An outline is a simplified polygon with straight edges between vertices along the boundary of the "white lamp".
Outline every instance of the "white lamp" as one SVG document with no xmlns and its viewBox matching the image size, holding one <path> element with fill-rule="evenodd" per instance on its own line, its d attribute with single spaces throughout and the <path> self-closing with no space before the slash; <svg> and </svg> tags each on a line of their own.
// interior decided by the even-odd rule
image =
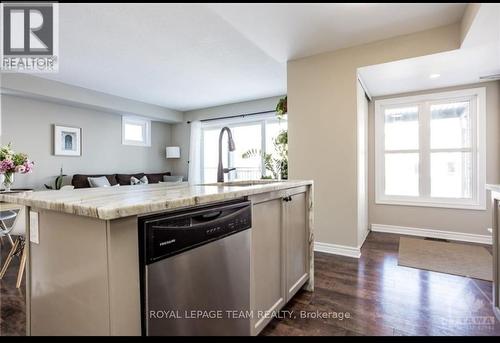
<svg viewBox="0 0 500 343">
<path fill-rule="evenodd" d="M 176 146 L 172 146 L 170 147 L 166 147 L 166 158 L 180 158 L 180 147 Z"/>
</svg>

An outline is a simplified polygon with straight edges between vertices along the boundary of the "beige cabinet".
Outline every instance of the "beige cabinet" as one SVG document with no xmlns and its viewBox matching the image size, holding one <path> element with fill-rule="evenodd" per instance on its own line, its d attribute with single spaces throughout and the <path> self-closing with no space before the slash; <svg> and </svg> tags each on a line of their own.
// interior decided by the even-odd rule
<svg viewBox="0 0 500 343">
<path fill-rule="evenodd" d="M 284 305 L 285 301 L 284 291 L 285 287 L 284 260 L 284 240 L 282 226 L 282 201 L 281 198 L 268 199 L 258 203 L 254 203 L 252 215 L 252 249 L 251 300 L 253 315 L 251 323 L 252 327 L 251 330 L 253 335 L 258 334 L 268 323 L 272 318 L 264 313 L 280 310 L 279 309 Z"/>
<path fill-rule="evenodd" d="M 493 256 L 493 290 L 492 288 L 493 296 L 493 306 L 494 312 L 498 320 L 500 320 L 500 265 L 500 237 L 499 233 L 500 225 L 500 193 L 496 192 L 492 192 L 493 214 Z"/>
<path fill-rule="evenodd" d="M 308 255 L 309 253 L 307 215 L 306 206 L 306 192 L 301 192 L 284 198 L 283 202 L 284 212 L 283 216 L 286 242 L 286 301 L 290 300 L 303 285 L 307 281 L 308 275 Z"/>
<path fill-rule="evenodd" d="M 253 335 L 258 334 L 272 319 L 272 314 L 281 309 L 304 284 L 308 280 L 309 266 L 309 253 L 308 230 L 307 190 L 304 186 L 298 188 L 249 197 L 253 204 L 252 219 L 252 247 L 251 306 L 253 313 L 252 326 L 251 330 Z"/>
</svg>

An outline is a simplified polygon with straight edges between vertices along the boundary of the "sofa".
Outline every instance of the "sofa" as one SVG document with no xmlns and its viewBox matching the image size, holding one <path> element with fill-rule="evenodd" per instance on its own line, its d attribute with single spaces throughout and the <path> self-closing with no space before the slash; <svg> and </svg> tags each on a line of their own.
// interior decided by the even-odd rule
<svg viewBox="0 0 500 343">
<path fill-rule="evenodd" d="M 120 185 L 130 185 L 131 176 L 140 179 L 144 176 L 146 176 L 148 180 L 148 183 L 157 183 L 164 180 L 163 179 L 164 176 L 169 176 L 172 174 L 169 172 L 162 173 L 150 173 L 122 174 L 95 174 L 91 175 L 83 174 L 77 174 L 73 175 L 71 184 L 76 188 L 90 188 L 88 180 L 89 177 L 98 177 L 105 176 L 108 180 L 111 186 Z"/>
</svg>

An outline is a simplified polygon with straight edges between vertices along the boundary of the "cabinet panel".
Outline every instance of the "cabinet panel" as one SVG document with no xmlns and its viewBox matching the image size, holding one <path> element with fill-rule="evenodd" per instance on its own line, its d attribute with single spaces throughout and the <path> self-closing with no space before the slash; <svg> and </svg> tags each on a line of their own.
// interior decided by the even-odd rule
<svg viewBox="0 0 500 343">
<path fill-rule="evenodd" d="M 31 242 L 30 247 L 30 280 L 31 284 L 30 323 L 30 334 L 35 336 L 54 335 L 110 335 L 109 291 L 108 284 L 106 222 L 95 218 L 78 216 L 53 211 L 39 210 L 39 244 Z"/>
<path fill-rule="evenodd" d="M 282 202 L 281 198 L 266 201 L 253 205 L 252 222 L 252 279 L 251 296 L 252 310 L 255 312 L 252 320 L 252 334 L 256 334 L 262 330 L 271 318 L 258 317 L 257 314 L 266 311 L 272 311 L 280 309 L 284 303 L 284 258 L 282 228 Z"/>
<path fill-rule="evenodd" d="M 493 299 L 493 304 L 494 312 L 498 320 L 500 320 L 500 286 L 499 282 L 500 270 L 500 256 L 499 252 L 500 244 L 499 225 L 500 223 L 500 213 L 499 209 L 500 203 L 500 199 L 494 197 L 493 202 L 493 233 Z"/>
<path fill-rule="evenodd" d="M 308 274 L 308 257 L 309 253 L 308 242 L 308 230 L 306 204 L 306 192 L 293 195 L 283 202 L 285 207 L 284 216 L 286 243 L 286 290 L 287 294 L 286 298 L 287 302 L 300 288 L 307 280 Z"/>
</svg>

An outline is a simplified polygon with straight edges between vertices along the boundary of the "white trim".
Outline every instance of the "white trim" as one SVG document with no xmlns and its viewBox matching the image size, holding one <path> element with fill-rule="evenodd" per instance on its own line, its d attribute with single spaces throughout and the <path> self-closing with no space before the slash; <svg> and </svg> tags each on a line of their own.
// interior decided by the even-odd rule
<svg viewBox="0 0 500 343">
<path fill-rule="evenodd" d="M 382 197 L 378 199 L 375 203 L 378 205 L 387 205 L 406 206 L 429 207 L 438 208 L 461 209 L 475 210 L 486 211 L 486 205 L 478 204 L 461 203 L 457 201 L 456 203 L 450 203 L 445 201 L 441 202 L 439 198 L 434 198 L 428 201 L 425 200 L 417 201 L 415 197 L 398 197 L 394 196 L 389 198 Z"/>
<path fill-rule="evenodd" d="M 482 87 L 452 91 L 378 100 L 375 101 L 375 172 L 376 176 L 375 189 L 375 204 L 381 204 L 415 206 L 486 210 L 486 193 L 485 189 L 486 175 L 486 89 Z M 386 151 L 384 147 L 384 108 L 395 106 L 409 106 L 414 105 L 419 106 L 419 145 L 419 151 L 409 150 L 404 152 L 419 152 L 420 159 L 419 184 L 419 196 L 393 196 L 384 194 L 385 185 L 384 174 L 384 159 L 385 153 L 394 151 Z M 430 149 L 427 135 L 429 134 L 428 122 L 425 118 L 429 116 L 429 106 L 434 102 L 441 100 L 461 99 L 466 98 L 471 100 L 472 128 L 473 132 L 471 149 Z M 429 153 L 437 151 L 471 151 L 473 156 L 473 176 L 472 199 L 433 198 L 430 195 L 430 178 Z"/>
<path fill-rule="evenodd" d="M 407 227 L 390 225 L 376 224 L 371 224 L 371 231 L 378 232 L 398 234 L 422 237 L 436 238 L 457 241 L 487 244 L 492 245 L 492 235 L 484 235 L 464 233 L 450 231 L 430 229 Z"/>
<path fill-rule="evenodd" d="M 360 250 L 362 247 L 367 238 L 369 233 L 370 233 L 370 229 L 367 227 L 362 239 L 359 243 L 357 248 Z"/>
<path fill-rule="evenodd" d="M 360 249 L 348 246 L 334 244 L 318 242 L 314 242 L 314 251 L 337 255 L 345 256 L 355 258 L 360 258 L 361 254 Z"/>
<path fill-rule="evenodd" d="M 368 90 L 368 89 L 362 79 L 360 74 L 358 72 L 357 78 L 365 94 L 369 101 L 372 101 L 372 97 Z"/>
</svg>

